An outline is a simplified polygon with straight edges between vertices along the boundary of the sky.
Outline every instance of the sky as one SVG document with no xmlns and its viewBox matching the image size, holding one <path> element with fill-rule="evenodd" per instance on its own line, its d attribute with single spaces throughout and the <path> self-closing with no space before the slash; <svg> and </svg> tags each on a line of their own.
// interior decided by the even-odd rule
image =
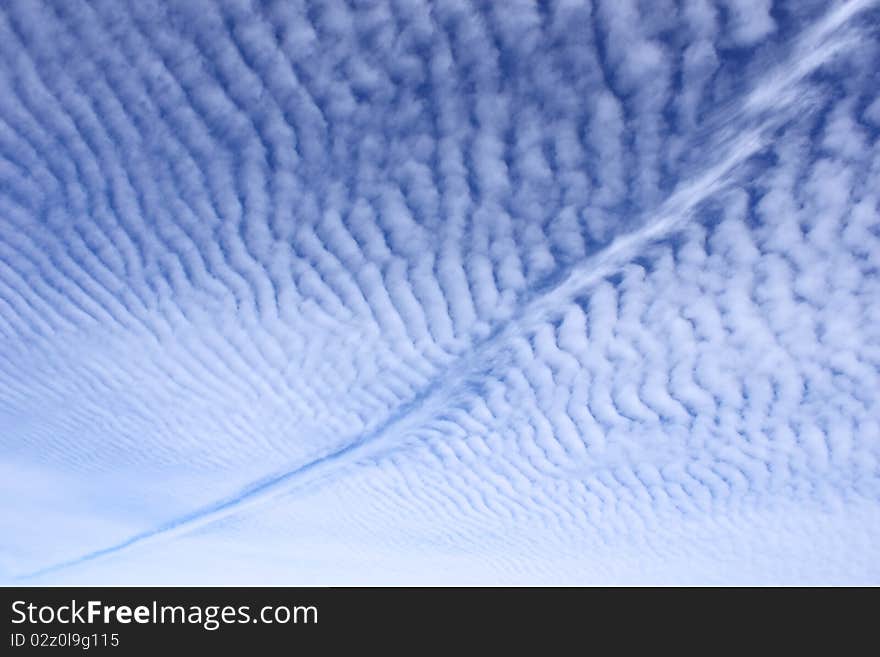
<svg viewBox="0 0 880 657">
<path fill-rule="evenodd" d="M 9 0 L 0 4 L 0 583 L 49 584 L 880 584 L 880 4 L 866 0 L 592 0 L 116 1 Z"/>
</svg>

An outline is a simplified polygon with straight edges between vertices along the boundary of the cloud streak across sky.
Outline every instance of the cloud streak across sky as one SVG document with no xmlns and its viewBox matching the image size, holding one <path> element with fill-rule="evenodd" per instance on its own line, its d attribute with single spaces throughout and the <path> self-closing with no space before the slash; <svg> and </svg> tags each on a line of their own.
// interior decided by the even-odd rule
<svg viewBox="0 0 880 657">
<path fill-rule="evenodd" d="M 880 7 L 874 2 L 689 1 L 685 2 L 231 2 L 11 2 L 0 12 L 0 580 L 45 583 L 880 583 L 880 95 Z"/>
</svg>

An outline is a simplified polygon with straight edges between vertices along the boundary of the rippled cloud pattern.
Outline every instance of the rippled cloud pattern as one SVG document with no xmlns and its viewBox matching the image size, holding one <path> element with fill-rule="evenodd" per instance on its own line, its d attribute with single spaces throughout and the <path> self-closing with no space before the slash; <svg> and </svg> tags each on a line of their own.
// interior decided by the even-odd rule
<svg viewBox="0 0 880 657">
<path fill-rule="evenodd" d="M 213 1 L 9 0 L 0 4 L 0 581 L 38 583 L 496 583 L 794 583 L 880 583 L 880 5 L 866 0 L 549 0 Z"/>
</svg>

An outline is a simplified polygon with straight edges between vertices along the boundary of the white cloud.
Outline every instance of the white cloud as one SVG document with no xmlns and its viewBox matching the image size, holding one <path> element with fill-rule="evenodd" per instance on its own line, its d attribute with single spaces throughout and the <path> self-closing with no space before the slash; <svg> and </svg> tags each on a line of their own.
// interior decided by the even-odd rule
<svg viewBox="0 0 880 657">
<path fill-rule="evenodd" d="M 878 494 L 878 293 L 877 104 L 868 59 L 877 37 L 860 19 L 869 2 L 839 3 L 808 24 L 791 24 L 767 2 L 691 3 L 683 11 L 619 2 L 493 5 L 463 2 L 267 4 L 258 10 L 233 0 L 173 5 L 11 2 L 0 10 L 0 462 L 4 476 L 0 578 L 40 573 L 38 582 L 357 582 L 877 582 Z M 52 541 L 26 523 L 36 513 L 57 528 Z M 847 80 L 841 88 L 827 80 L 829 66 Z"/>
</svg>

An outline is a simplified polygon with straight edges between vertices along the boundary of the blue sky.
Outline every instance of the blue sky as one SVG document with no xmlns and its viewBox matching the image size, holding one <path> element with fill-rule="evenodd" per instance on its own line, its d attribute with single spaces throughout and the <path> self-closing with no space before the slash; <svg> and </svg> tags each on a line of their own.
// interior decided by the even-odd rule
<svg viewBox="0 0 880 657">
<path fill-rule="evenodd" d="M 38 583 L 546 583 L 871 583 L 880 584 L 880 9 L 877 3 L 755 0 L 479 2 L 457 0 L 152 2 L 11 0 L 0 5 L 0 581 Z"/>
</svg>

